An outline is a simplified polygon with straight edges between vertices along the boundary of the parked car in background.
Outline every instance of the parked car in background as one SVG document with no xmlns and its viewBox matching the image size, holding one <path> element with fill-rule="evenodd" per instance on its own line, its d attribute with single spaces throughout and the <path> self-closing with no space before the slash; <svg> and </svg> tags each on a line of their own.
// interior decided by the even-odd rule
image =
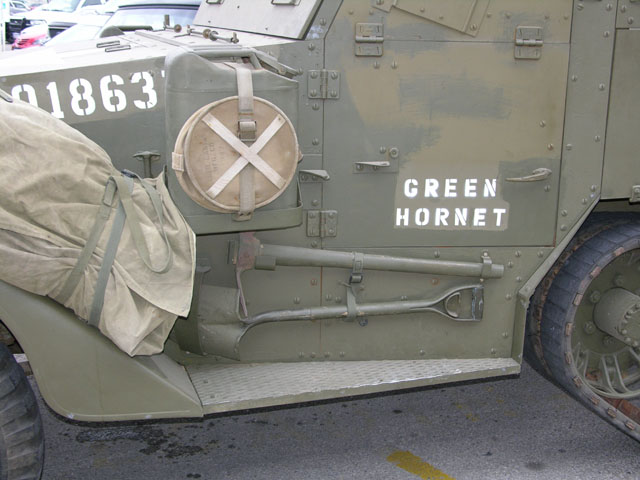
<svg viewBox="0 0 640 480">
<path fill-rule="evenodd" d="M 36 24 L 56 24 L 60 27 L 49 34 L 52 36 L 73 25 L 80 21 L 80 14 L 83 8 L 101 5 L 106 0 L 50 0 L 52 1 L 31 11 L 19 13 L 11 16 L 9 22 L 6 26 L 6 42 L 13 43 L 22 30 Z"/>
<path fill-rule="evenodd" d="M 34 8 L 32 5 L 22 0 L 9 0 L 9 5 L 10 15 L 17 14 L 21 12 L 26 12 Z"/>
<path fill-rule="evenodd" d="M 42 45 L 50 40 L 49 31 L 47 24 L 41 23 L 28 27 L 21 32 L 20 33 L 13 43 L 12 49 L 22 49 Z"/>
<path fill-rule="evenodd" d="M 100 19 L 105 18 L 105 15 L 87 15 L 83 22 L 75 25 L 48 41 L 46 45 L 56 45 L 72 41 L 87 40 L 95 38 L 120 34 L 124 32 L 138 29 L 161 30 L 164 25 L 165 15 L 169 15 L 170 25 L 183 25 L 192 24 L 200 2 L 196 0 L 171 0 L 164 2 L 160 0 L 112 0 L 102 7 L 108 7 L 114 1 L 118 1 L 121 6 L 110 16 L 106 16 L 106 21 L 98 25 Z"/>
</svg>

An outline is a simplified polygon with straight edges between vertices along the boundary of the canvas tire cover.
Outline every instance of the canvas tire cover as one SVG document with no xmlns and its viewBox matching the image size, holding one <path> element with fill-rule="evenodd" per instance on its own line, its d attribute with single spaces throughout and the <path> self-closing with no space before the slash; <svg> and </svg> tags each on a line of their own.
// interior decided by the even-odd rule
<svg viewBox="0 0 640 480">
<path fill-rule="evenodd" d="M 239 212 L 240 207 L 240 175 L 236 174 L 230 182 L 217 195 L 213 195 L 209 189 L 239 161 L 241 154 L 205 123 L 209 114 L 219 121 L 235 138 L 238 128 L 238 98 L 234 95 L 205 106 L 193 114 L 187 121 L 178 135 L 175 151 L 184 153 L 184 171 L 174 171 L 183 189 L 196 203 L 210 210 L 227 213 Z M 281 185 L 276 184 L 250 163 L 244 167 L 254 171 L 255 203 L 256 208 L 269 204 L 283 192 L 293 179 L 299 157 L 299 150 L 296 133 L 290 121 L 278 107 L 264 99 L 254 97 L 254 119 L 257 125 L 256 136 L 258 140 L 273 123 L 280 120 L 282 125 L 273 136 L 267 132 L 268 141 L 256 154 L 273 169 L 282 180 Z"/>
</svg>

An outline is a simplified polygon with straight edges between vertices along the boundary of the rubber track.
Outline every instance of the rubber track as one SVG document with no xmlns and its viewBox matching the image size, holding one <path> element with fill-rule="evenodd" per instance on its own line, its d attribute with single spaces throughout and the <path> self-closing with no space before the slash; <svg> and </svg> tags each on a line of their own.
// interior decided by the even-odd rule
<svg viewBox="0 0 640 480">
<path fill-rule="evenodd" d="M 595 234 L 584 237 L 575 245 L 569 256 L 565 256 L 550 286 L 542 310 L 540 338 L 544 360 L 554 380 L 571 395 L 604 419 L 640 442 L 640 410 L 627 401 L 612 400 L 596 394 L 581 380 L 575 367 L 571 351 L 571 336 L 574 318 L 577 307 L 574 303 L 577 294 L 584 294 L 592 280 L 589 276 L 596 266 L 605 267 L 615 256 L 614 251 L 623 245 L 627 250 L 640 247 L 640 224 L 635 217 L 627 217 L 627 222 L 610 224 L 607 228 L 589 227 Z"/>
<path fill-rule="evenodd" d="M 41 419 L 35 397 L 28 380 L 21 366 L 16 361 L 5 345 L 0 343 L 0 480 L 24 480 L 39 479 L 41 475 L 44 455 L 44 437 Z"/>
</svg>

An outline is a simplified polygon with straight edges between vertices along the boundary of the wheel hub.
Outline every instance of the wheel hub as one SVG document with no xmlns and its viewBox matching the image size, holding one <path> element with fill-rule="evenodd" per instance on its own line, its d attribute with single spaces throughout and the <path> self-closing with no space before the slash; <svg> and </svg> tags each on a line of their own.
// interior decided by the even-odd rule
<svg viewBox="0 0 640 480">
<path fill-rule="evenodd" d="M 640 296 L 634 294 L 623 288 L 611 288 L 604 293 L 596 305 L 593 313 L 593 317 L 596 327 L 629 346 L 636 347 L 640 346 Z"/>
</svg>

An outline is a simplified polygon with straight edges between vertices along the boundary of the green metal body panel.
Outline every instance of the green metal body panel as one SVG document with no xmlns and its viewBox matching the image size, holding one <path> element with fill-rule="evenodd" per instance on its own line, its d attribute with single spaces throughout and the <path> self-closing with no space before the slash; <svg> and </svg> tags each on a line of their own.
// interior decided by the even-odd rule
<svg viewBox="0 0 640 480">
<path fill-rule="evenodd" d="M 78 320 L 72 312 L 49 299 L 29 293 L 0 281 L 0 314 L 3 322 L 15 336 L 27 355 L 40 390 L 50 407 L 59 414 L 71 419 L 89 421 L 107 421 L 146 418 L 165 418 L 202 416 L 202 410 L 200 402 L 185 370 L 164 354 L 148 357 L 132 358 L 117 349 L 95 329 L 87 326 Z"/>
<path fill-rule="evenodd" d="M 637 52 L 640 39 L 629 20 L 640 17 L 639 2 L 550 0 L 408 1 L 302 0 L 300 11 L 291 5 L 266 5 L 264 22 L 239 28 L 230 2 L 201 5 L 198 23 L 193 32 L 137 32 L 118 39 L 130 49 L 110 52 L 92 43 L 59 49 L 37 69 L 28 60 L 47 57 L 36 52 L 0 62 L 0 88 L 52 112 L 93 139 L 110 154 L 116 166 L 143 173 L 143 164 L 132 157 L 139 151 L 157 151 L 163 159 L 150 167 L 154 176 L 166 167 L 170 194 L 198 235 L 196 287 L 191 315 L 178 321 L 162 356 L 130 359 L 61 307 L 0 283 L 0 316 L 27 352 L 45 399 L 60 413 L 90 420 L 199 415 L 210 412 L 267 405 L 516 373 L 521 360 L 527 305 L 534 290 L 593 209 L 636 209 L 628 201 L 640 180 L 635 172 L 639 97 L 631 82 L 638 74 Z M 178 133 L 189 116 L 205 104 L 237 94 L 235 74 L 219 65 L 240 58 L 263 64 L 253 75 L 255 94 L 276 104 L 294 124 L 303 156 L 295 179 L 276 201 L 260 209 L 248 223 L 199 206 L 183 192 L 171 167 L 171 154 Z M 274 364 L 268 373 L 285 385 L 286 365 L 296 363 L 354 366 L 384 362 L 443 362 L 444 370 L 416 379 L 380 384 L 372 379 L 324 390 L 261 396 L 248 386 L 248 395 L 217 404 L 201 382 L 258 365 Z M 475 309 L 458 291 L 471 286 L 482 293 L 483 309 L 465 322 L 447 310 L 454 300 Z M 318 252 L 352 255 L 354 264 L 337 266 Z M 222 38 L 237 34 L 239 45 L 203 37 L 204 27 L 215 29 Z M 299 27 L 281 24 L 284 9 L 300 13 Z M 382 255 L 392 268 L 371 268 L 370 255 Z M 237 382 L 218 381 L 219 396 L 224 399 Z M 445 370 L 461 360 L 470 361 L 469 371 Z M 404 309 L 413 302 L 431 302 L 439 308 Z M 399 306 L 399 313 L 379 315 L 389 305 Z M 377 313 L 366 316 L 355 313 L 363 305 Z M 278 28 L 281 36 L 267 36 L 271 22 Z M 249 326 L 249 319 L 282 319 Z M 319 318 L 319 313 L 339 310 L 341 314 Z M 292 67 L 283 75 L 274 65 Z"/>
</svg>

